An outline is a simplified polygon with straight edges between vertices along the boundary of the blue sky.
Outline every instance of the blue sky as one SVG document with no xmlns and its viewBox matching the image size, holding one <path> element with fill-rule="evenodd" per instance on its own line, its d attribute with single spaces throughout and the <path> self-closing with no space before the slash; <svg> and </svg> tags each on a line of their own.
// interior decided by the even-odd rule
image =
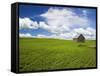
<svg viewBox="0 0 100 76">
<path fill-rule="evenodd" d="M 26 33 L 27 34 L 31 36 L 38 37 L 39 34 L 41 38 L 42 37 L 52 37 L 53 39 L 53 36 L 57 38 L 64 38 L 63 36 L 68 34 L 70 36 L 68 37 L 65 36 L 66 39 L 69 38 L 73 37 L 78 33 L 74 34 L 75 31 L 79 33 L 80 35 L 82 32 L 79 31 L 83 30 L 81 31 L 86 32 L 85 34 L 83 33 L 85 35 L 88 37 L 89 36 L 87 35 L 91 36 L 91 37 L 88 38 L 92 38 L 92 36 L 94 36 L 95 33 L 94 33 L 96 29 L 96 11 L 95 9 L 83 8 L 78 8 L 64 7 L 60 7 L 44 6 L 27 5 L 20 5 L 19 8 L 19 17 L 20 21 L 19 25 L 21 29 L 19 30 L 19 34 L 22 34 L 23 37 Z M 94 34 L 90 34 L 90 33 L 92 30 Z M 67 28 L 65 29 L 63 29 L 63 27 Z M 67 30 L 68 27 L 69 30 Z M 62 29 L 60 29 L 61 27 Z M 38 28 L 35 28 L 36 27 Z M 72 35 L 74 36 L 71 36 Z"/>
<path fill-rule="evenodd" d="M 39 24 L 39 21 L 43 21 L 45 19 L 39 16 L 39 15 L 47 11 L 50 7 L 46 6 L 45 7 L 41 6 L 43 7 L 39 6 L 27 5 L 20 5 L 19 12 L 19 17 L 22 18 L 28 17 L 29 18 L 34 21 L 37 21 Z M 31 34 L 36 36 L 38 34 L 44 34 L 48 35 L 52 34 L 47 31 L 40 28 L 39 28 L 35 30 L 29 29 L 23 29 L 18 32 L 23 33 L 29 33 L 27 32 L 31 33 Z"/>
</svg>

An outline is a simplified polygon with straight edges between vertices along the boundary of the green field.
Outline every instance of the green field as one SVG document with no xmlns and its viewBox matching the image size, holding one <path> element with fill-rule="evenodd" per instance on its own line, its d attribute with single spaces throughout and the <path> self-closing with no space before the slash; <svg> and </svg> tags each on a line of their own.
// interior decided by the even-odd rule
<svg viewBox="0 0 100 76">
<path fill-rule="evenodd" d="M 33 71 L 48 70 L 63 69 L 80 68 L 92 67 L 96 67 L 96 47 L 95 49 L 96 41 L 94 40 L 89 40 L 84 43 L 78 43 L 71 40 L 66 40 L 52 39 L 36 38 L 20 38 L 19 41 L 19 70 L 22 71 Z"/>
</svg>

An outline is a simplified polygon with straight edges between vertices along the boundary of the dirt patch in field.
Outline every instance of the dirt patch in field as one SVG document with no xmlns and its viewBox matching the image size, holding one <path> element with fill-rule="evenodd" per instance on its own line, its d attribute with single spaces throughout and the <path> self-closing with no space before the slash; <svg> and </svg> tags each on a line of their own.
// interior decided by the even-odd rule
<svg viewBox="0 0 100 76">
<path fill-rule="evenodd" d="M 87 47 L 91 48 L 96 48 L 96 46 L 94 45 L 92 45 Z"/>
</svg>

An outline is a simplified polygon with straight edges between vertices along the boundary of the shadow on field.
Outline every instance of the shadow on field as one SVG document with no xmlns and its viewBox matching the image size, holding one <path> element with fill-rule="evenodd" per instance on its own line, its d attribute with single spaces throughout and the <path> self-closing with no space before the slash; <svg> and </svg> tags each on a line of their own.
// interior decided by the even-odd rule
<svg viewBox="0 0 100 76">
<path fill-rule="evenodd" d="M 78 47 L 87 47 L 87 45 L 83 44 L 79 44 Z"/>
<path fill-rule="evenodd" d="M 85 44 L 78 44 L 78 47 L 83 47 L 94 48 L 95 50 L 96 46 L 94 45 L 89 45 L 89 46 Z"/>
</svg>

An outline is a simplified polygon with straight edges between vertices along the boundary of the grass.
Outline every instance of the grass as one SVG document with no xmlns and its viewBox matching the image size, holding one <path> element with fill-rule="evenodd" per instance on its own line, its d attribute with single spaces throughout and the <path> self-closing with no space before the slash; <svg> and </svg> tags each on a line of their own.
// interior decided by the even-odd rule
<svg viewBox="0 0 100 76">
<path fill-rule="evenodd" d="M 88 46 L 95 46 L 96 44 L 95 40 L 89 40 L 84 43 L 78 43 L 71 40 L 64 40 L 52 39 L 36 38 L 20 38 L 19 41 L 19 50 L 20 48 L 19 55 L 20 56 L 19 63 L 19 70 L 22 71 L 35 71 L 46 70 L 63 69 L 79 68 L 96 67 L 96 49 L 91 47 L 91 48 Z"/>
</svg>

